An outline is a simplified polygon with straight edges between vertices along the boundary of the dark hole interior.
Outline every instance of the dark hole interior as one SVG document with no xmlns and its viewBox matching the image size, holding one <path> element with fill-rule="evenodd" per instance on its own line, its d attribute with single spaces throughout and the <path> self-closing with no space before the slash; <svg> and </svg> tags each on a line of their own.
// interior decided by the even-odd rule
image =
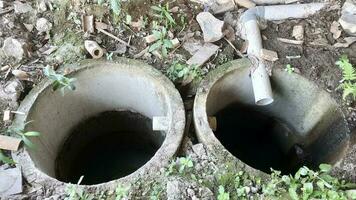
<svg viewBox="0 0 356 200">
<path fill-rule="evenodd" d="M 98 56 L 100 52 L 99 50 L 95 50 L 94 53 L 97 57 Z"/>
<path fill-rule="evenodd" d="M 56 160 L 56 175 L 57 179 L 65 182 L 77 183 L 80 177 L 84 176 L 81 184 L 87 185 L 98 184 L 123 177 L 132 173 L 142 166 L 152 158 L 164 140 L 164 135 L 160 132 L 156 132 L 152 131 L 152 120 L 140 114 L 128 111 L 107 111 L 83 121 L 72 130 L 61 149 Z"/>
<path fill-rule="evenodd" d="M 303 146 L 299 144 L 294 144 L 287 149 L 282 146 L 290 140 L 293 133 L 291 128 L 280 120 L 267 115 L 259 111 L 254 107 L 249 107 L 238 104 L 233 104 L 216 113 L 217 123 L 217 130 L 215 131 L 215 135 L 228 151 L 245 163 L 254 168 L 263 171 L 267 173 L 271 173 L 271 168 L 278 170 L 285 174 L 295 173 L 301 166 L 305 165 L 309 166 L 308 159 L 308 155 L 306 154 Z"/>
</svg>

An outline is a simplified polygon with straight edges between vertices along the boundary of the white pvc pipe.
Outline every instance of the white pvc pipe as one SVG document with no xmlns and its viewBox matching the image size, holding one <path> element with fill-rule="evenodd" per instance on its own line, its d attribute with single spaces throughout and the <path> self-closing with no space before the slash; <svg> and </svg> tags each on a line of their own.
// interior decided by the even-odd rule
<svg viewBox="0 0 356 200">
<path fill-rule="evenodd" d="M 290 18 L 305 18 L 315 13 L 324 7 L 327 3 L 311 3 L 309 4 L 278 5 L 276 6 L 259 6 L 249 9 L 241 16 L 240 21 L 240 29 L 242 38 L 248 41 L 248 48 L 247 53 L 249 57 L 253 64 L 253 67 L 251 71 L 251 77 L 255 99 L 255 103 L 258 105 L 270 105 L 273 101 L 273 96 L 270 82 L 268 73 L 267 73 L 263 59 L 259 56 L 262 49 L 262 40 L 260 31 L 258 25 L 258 19 L 262 18 L 266 20 L 282 20 Z"/>
</svg>

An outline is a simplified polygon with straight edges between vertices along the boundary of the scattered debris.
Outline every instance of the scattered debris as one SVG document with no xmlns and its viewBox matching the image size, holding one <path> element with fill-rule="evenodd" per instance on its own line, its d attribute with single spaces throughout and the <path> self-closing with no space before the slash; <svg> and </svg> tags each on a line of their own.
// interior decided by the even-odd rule
<svg viewBox="0 0 356 200">
<path fill-rule="evenodd" d="M 0 135 L 0 149 L 8 150 L 12 151 L 16 151 L 18 150 L 22 140 L 18 138 L 11 137 L 3 135 Z"/>
<path fill-rule="evenodd" d="M 204 63 L 208 61 L 211 56 L 214 55 L 219 48 L 220 47 L 211 43 L 205 43 L 203 47 L 198 50 L 187 62 L 188 65 L 196 65 L 200 66 L 204 64 Z"/>
<path fill-rule="evenodd" d="M 226 38 L 224 38 L 227 43 L 232 47 L 237 54 L 238 55 L 242 58 L 245 56 L 238 50 L 237 49 L 232 43 L 233 42 L 229 42 L 231 41 Z"/>
<path fill-rule="evenodd" d="M 266 60 L 271 61 L 273 62 L 278 60 L 278 56 L 277 52 L 265 49 L 261 49 L 260 55 L 262 59 Z"/>
<path fill-rule="evenodd" d="M 3 116 L 3 120 L 4 122 L 8 122 L 12 120 L 12 114 L 10 110 L 5 110 Z"/>
<path fill-rule="evenodd" d="M 215 42 L 219 40 L 224 37 L 223 30 L 224 22 L 214 17 L 211 13 L 207 12 L 202 12 L 198 14 L 196 18 L 203 32 L 204 40 L 206 42 Z"/>
<path fill-rule="evenodd" d="M 29 75 L 27 72 L 20 70 L 14 69 L 16 70 L 12 70 L 12 74 L 17 78 L 20 80 L 28 80 L 30 76 Z"/>
<path fill-rule="evenodd" d="M 43 18 L 39 18 L 36 23 L 36 29 L 37 29 L 39 33 L 47 33 L 51 30 L 52 26 L 52 25 L 47 19 Z"/>
<path fill-rule="evenodd" d="M 99 46 L 97 42 L 90 40 L 86 40 L 84 43 L 85 48 L 94 59 L 97 59 L 102 57 L 104 53 L 104 50 Z"/>
<path fill-rule="evenodd" d="M 174 38 L 176 39 L 171 40 L 172 46 L 172 48 L 177 48 L 180 44 L 179 40 L 177 39 L 179 38 Z"/>
<path fill-rule="evenodd" d="M 251 8 L 256 6 L 256 5 L 253 1 L 247 0 L 235 0 L 235 3 L 239 5 L 240 6 L 247 8 Z"/>
<path fill-rule="evenodd" d="M 28 31 L 31 32 L 32 32 L 32 31 L 34 27 L 32 24 L 28 24 L 24 23 L 23 24 Z"/>
<path fill-rule="evenodd" d="M 33 9 L 29 3 L 23 3 L 19 1 L 15 1 L 14 4 L 14 10 L 16 14 L 21 14 L 29 12 L 31 12 Z"/>
<path fill-rule="evenodd" d="M 235 41 L 236 40 L 236 36 L 234 28 L 230 25 L 227 25 L 226 28 L 223 33 L 224 33 L 226 39 L 227 39 L 231 42 Z"/>
<path fill-rule="evenodd" d="M 153 43 L 154 42 L 158 40 L 158 38 L 157 38 L 152 34 L 153 35 L 149 35 L 144 38 L 147 44 Z"/>
<path fill-rule="evenodd" d="M 17 104 L 17 101 L 20 95 L 20 89 L 21 85 L 20 85 L 19 81 L 15 80 L 11 80 L 5 85 L 0 85 L 0 99 L 5 101 L 9 101 L 13 103 Z"/>
<path fill-rule="evenodd" d="M 18 40 L 11 37 L 7 38 L 5 40 L 2 48 L 6 56 L 11 57 L 13 57 L 17 59 L 17 60 L 21 60 L 23 57 L 25 52 L 24 51 L 23 46 Z"/>
<path fill-rule="evenodd" d="M 95 31 L 94 26 L 94 16 L 92 15 L 88 15 L 90 16 L 83 15 L 82 18 L 82 23 L 83 31 L 86 32 L 93 33 Z"/>
<path fill-rule="evenodd" d="M 296 55 L 294 56 L 286 56 L 286 58 L 290 60 L 293 59 L 298 59 L 302 57 L 300 55 Z"/>
<path fill-rule="evenodd" d="M 4 197 L 9 196 L 14 194 L 18 194 L 22 192 L 22 176 L 21 171 L 20 169 L 16 167 L 17 168 L 12 168 L 4 170 L 0 170 L 0 197 Z"/>
<path fill-rule="evenodd" d="M 131 46 L 126 42 L 124 41 L 112 34 L 104 30 L 97 27 L 96 27 L 98 31 L 118 41 L 127 46 L 128 47 L 133 48 L 135 48 Z"/>
<path fill-rule="evenodd" d="M 12 67 L 10 65 L 6 65 L 0 68 L 0 72 L 2 72 L 6 71 Z"/>
<path fill-rule="evenodd" d="M 194 55 L 199 49 L 203 47 L 203 45 L 202 41 L 194 39 L 195 38 L 191 38 L 189 39 L 183 44 L 183 48 L 187 51 L 192 55 Z"/>
<path fill-rule="evenodd" d="M 37 5 L 39 6 L 37 6 L 39 11 L 42 12 L 48 11 L 47 10 L 47 8 L 45 0 L 40 0 Z"/>
<path fill-rule="evenodd" d="M 101 22 L 95 22 L 95 27 L 98 31 L 100 29 L 103 30 L 108 30 L 110 26 L 105 23 Z"/>
<path fill-rule="evenodd" d="M 234 1 L 235 0 L 218 0 L 214 2 L 210 7 L 212 10 L 214 14 L 219 14 L 224 13 L 226 12 L 235 10 L 237 7 Z"/>
<path fill-rule="evenodd" d="M 338 39 L 341 35 L 342 32 L 339 28 L 340 24 L 337 22 L 335 21 L 331 24 L 330 31 L 333 35 L 334 40 L 335 39 Z"/>
<path fill-rule="evenodd" d="M 345 31 L 347 33 L 351 35 L 356 36 L 356 2 L 352 0 L 346 0 L 342 8 L 341 15 L 339 22 L 342 27 Z"/>
<path fill-rule="evenodd" d="M 290 44 L 300 45 L 304 43 L 304 41 L 296 40 L 289 39 L 283 38 L 277 38 L 278 41 Z"/>
<path fill-rule="evenodd" d="M 356 42 L 356 37 L 347 37 L 342 40 L 346 41 L 343 43 L 339 43 L 339 42 L 334 44 L 333 46 L 336 48 L 346 48 L 348 47 L 355 42 Z"/>
<path fill-rule="evenodd" d="M 296 39 L 302 41 L 304 38 L 304 29 L 303 25 L 296 25 L 293 27 L 292 36 Z"/>
</svg>

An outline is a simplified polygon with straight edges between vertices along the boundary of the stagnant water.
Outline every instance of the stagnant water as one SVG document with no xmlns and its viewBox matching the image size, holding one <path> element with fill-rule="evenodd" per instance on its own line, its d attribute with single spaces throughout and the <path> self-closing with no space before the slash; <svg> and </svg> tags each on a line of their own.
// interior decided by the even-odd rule
<svg viewBox="0 0 356 200">
<path fill-rule="evenodd" d="M 56 160 L 56 178 L 65 182 L 77 183 L 80 177 L 85 176 L 81 184 L 89 185 L 101 183 L 120 178 L 130 174 L 142 166 L 151 159 L 159 147 L 164 138 L 156 136 L 161 134 L 152 131 L 152 121 L 148 118 L 140 114 L 127 111 L 109 111 L 90 118 L 84 121 L 75 127 L 61 149 Z"/>
<path fill-rule="evenodd" d="M 217 130 L 214 132 L 216 136 L 228 151 L 248 165 L 256 169 L 269 173 L 271 172 L 271 168 L 282 171 L 285 174 L 293 173 L 307 162 L 308 158 L 303 146 L 299 144 L 293 144 L 287 150 L 284 145 L 290 140 L 293 133 L 289 127 L 281 121 L 256 110 L 252 107 L 248 107 L 237 104 L 233 104 L 225 108 L 216 114 L 217 122 Z"/>
</svg>

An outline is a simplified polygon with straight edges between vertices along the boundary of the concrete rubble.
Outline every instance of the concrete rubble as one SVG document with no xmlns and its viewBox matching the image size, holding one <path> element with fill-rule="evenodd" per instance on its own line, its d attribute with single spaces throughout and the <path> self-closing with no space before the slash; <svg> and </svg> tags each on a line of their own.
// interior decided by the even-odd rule
<svg viewBox="0 0 356 200">
<path fill-rule="evenodd" d="M 224 37 L 223 30 L 224 22 L 214 17 L 211 13 L 207 12 L 202 12 L 198 14 L 196 18 L 203 32 L 204 40 L 204 42 L 215 42 L 219 40 Z"/>
<path fill-rule="evenodd" d="M 3 44 L 3 45 L 2 49 L 6 56 L 11 57 L 13 57 L 17 59 L 17 60 L 21 60 L 23 57 L 25 52 L 24 51 L 23 44 L 18 40 L 14 38 L 10 37 L 8 38 L 6 38 Z"/>
<path fill-rule="evenodd" d="M 18 168 L 9 168 L 11 169 L 0 170 L 0 197 L 6 197 L 10 195 L 17 194 L 22 192 L 22 177 L 21 170 Z"/>
<path fill-rule="evenodd" d="M 356 36 L 356 0 L 347 0 L 344 4 L 342 8 L 341 15 L 339 22 L 342 27 L 345 31 L 345 32 L 349 34 L 349 35 Z"/>
<path fill-rule="evenodd" d="M 219 48 L 218 46 L 211 43 L 205 43 L 204 46 L 199 49 L 187 62 L 187 64 L 192 65 L 196 65 L 200 66 L 202 65 L 209 60 L 210 57 L 214 55 Z"/>
<path fill-rule="evenodd" d="M 21 14 L 33 11 L 33 9 L 29 3 L 23 3 L 19 1 L 15 1 L 14 4 L 14 10 L 16 14 Z"/>
</svg>

